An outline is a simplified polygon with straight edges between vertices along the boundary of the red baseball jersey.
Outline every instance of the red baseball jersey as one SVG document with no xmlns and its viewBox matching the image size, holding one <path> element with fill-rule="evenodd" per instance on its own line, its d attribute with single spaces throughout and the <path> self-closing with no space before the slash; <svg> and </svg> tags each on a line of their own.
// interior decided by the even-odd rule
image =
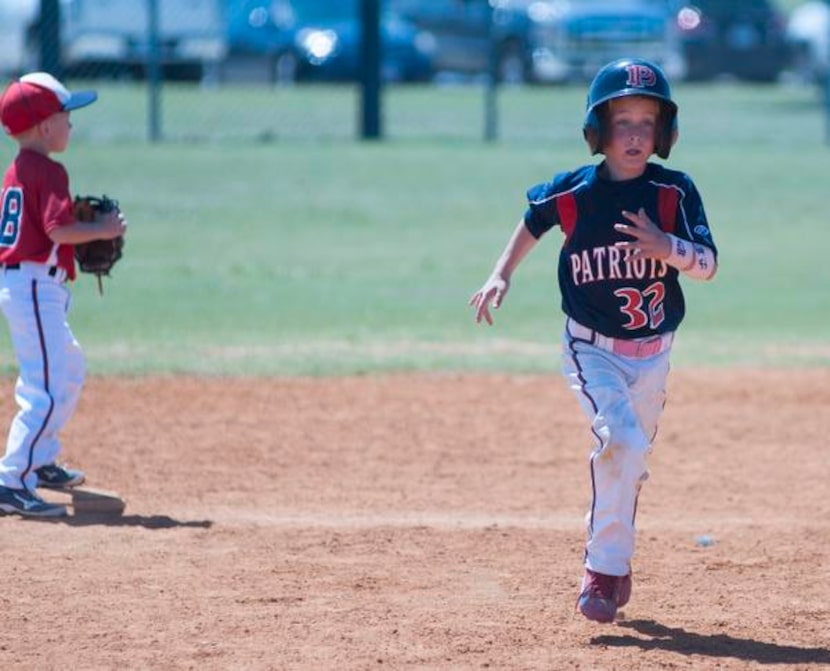
<svg viewBox="0 0 830 671">
<path fill-rule="evenodd" d="M 63 165 L 42 154 L 28 150 L 21 150 L 4 175 L 0 200 L 0 262 L 10 264 L 28 261 L 58 266 L 65 270 L 68 279 L 75 279 L 74 249 L 72 245 L 58 245 L 50 239 L 48 234 L 59 227 L 71 224 L 75 221 L 73 210 L 73 200 L 70 193 L 68 175 Z"/>
</svg>

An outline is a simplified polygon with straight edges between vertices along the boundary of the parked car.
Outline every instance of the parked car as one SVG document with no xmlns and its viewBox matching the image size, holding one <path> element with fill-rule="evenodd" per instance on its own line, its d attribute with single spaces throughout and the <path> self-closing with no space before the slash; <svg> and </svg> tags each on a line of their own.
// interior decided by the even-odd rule
<svg viewBox="0 0 830 671">
<path fill-rule="evenodd" d="M 787 37 L 793 51 L 793 65 L 795 71 L 809 81 L 822 85 L 826 83 L 830 66 L 830 6 L 822 0 L 813 0 L 796 7 L 791 13 L 787 27 Z"/>
<path fill-rule="evenodd" d="M 361 25 L 359 0 L 248 0 L 241 3 L 230 3 L 243 9 L 229 15 L 229 35 L 232 54 L 260 54 L 273 60 L 275 77 L 282 81 L 345 81 L 358 79 L 360 72 Z M 381 65 L 382 75 L 385 81 L 426 81 L 433 75 L 432 56 L 434 44 L 431 36 L 406 21 L 393 11 L 384 8 L 381 19 L 382 60 Z"/>
<path fill-rule="evenodd" d="M 264 0 L 227 0 L 227 10 L 228 60 L 225 64 L 225 72 L 231 69 L 230 65 L 240 62 L 250 68 L 253 61 L 258 60 L 266 66 L 269 80 L 279 83 L 287 83 L 296 81 L 299 65 L 299 58 L 294 48 L 295 38 L 295 15 L 289 3 Z"/>
<path fill-rule="evenodd" d="M 685 65 L 671 14 L 661 0 L 554 0 L 545 3 L 535 2 L 529 5 L 528 12 L 533 21 L 533 56 L 534 70 L 540 80 L 557 81 L 592 77 L 601 66 L 610 61 L 625 56 L 644 58 L 662 67 L 669 79 L 679 79 L 685 75 Z"/>
<path fill-rule="evenodd" d="M 27 60 L 26 45 L 26 34 L 27 28 L 32 22 L 37 12 L 36 0 L 17 0 L 10 2 L 0 0 L 0 25 L 3 31 L 3 37 L 0 41 L 0 77 L 15 76 L 31 68 L 32 63 Z"/>
<path fill-rule="evenodd" d="M 62 66 L 67 77 L 129 76 L 139 78 L 146 74 L 151 45 L 149 3 L 132 0 L 60 0 L 60 45 L 53 46 L 60 49 Z M 215 72 L 226 53 L 225 23 L 223 0 L 162 0 L 157 3 L 158 11 L 157 19 L 159 58 L 162 73 L 167 78 L 199 80 L 209 72 Z M 38 11 L 27 30 L 26 44 L 28 62 L 37 62 L 40 49 L 40 19 Z"/>
<path fill-rule="evenodd" d="M 408 21 L 431 34 L 435 41 L 434 65 L 438 70 L 462 73 L 478 73 L 486 71 L 488 54 L 488 34 L 491 10 L 488 0 L 434 0 L 430 2 L 419 0 L 388 0 L 391 7 Z M 507 67 L 512 79 L 515 74 L 520 76 L 524 57 L 519 39 L 526 31 L 524 27 L 516 26 L 514 22 L 523 22 L 527 16 L 521 12 L 506 12 L 501 15 L 504 40 L 505 45 L 514 38 L 517 48 L 511 50 L 511 56 L 500 55 L 500 70 L 505 69 L 503 61 L 511 61 Z"/>
<path fill-rule="evenodd" d="M 683 65 L 673 18 L 664 0 L 429 0 L 389 0 L 392 6 L 406 18 L 434 35 L 436 42 L 435 65 L 438 70 L 471 73 L 484 73 L 494 64 L 496 77 L 503 82 L 562 82 L 590 78 L 608 61 L 624 56 L 639 56 L 655 61 L 673 78 L 683 76 Z"/>
<path fill-rule="evenodd" d="M 707 80 L 723 74 L 729 74 L 741 79 L 762 82 L 775 82 L 790 63 L 790 51 L 786 36 L 786 22 L 784 16 L 770 0 L 670 0 L 680 34 L 687 71 L 687 78 L 691 80 Z"/>
</svg>

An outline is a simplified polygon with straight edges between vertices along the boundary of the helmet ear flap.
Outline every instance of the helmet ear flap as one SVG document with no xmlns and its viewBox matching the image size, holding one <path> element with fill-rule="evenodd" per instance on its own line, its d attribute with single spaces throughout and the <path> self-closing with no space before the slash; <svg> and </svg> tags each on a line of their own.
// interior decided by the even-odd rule
<svg viewBox="0 0 830 671">
<path fill-rule="evenodd" d="M 596 110 L 592 110 L 587 114 L 583 128 L 583 136 L 587 144 L 592 155 L 601 153 L 603 140 L 602 135 L 602 125 Z"/>
<path fill-rule="evenodd" d="M 662 108 L 661 116 L 655 148 L 655 153 L 661 158 L 666 160 L 669 156 L 672 148 L 678 138 L 679 133 L 676 112 L 670 109 L 664 104 Z"/>
<path fill-rule="evenodd" d="M 655 148 L 655 152 L 659 158 L 664 159 L 668 159 L 673 143 L 674 142 L 667 138 L 667 133 L 661 133 L 661 136 Z"/>
</svg>

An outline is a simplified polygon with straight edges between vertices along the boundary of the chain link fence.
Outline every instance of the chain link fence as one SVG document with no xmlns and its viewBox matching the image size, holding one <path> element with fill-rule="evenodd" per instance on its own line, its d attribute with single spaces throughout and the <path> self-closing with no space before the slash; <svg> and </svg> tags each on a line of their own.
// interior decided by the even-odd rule
<svg viewBox="0 0 830 671">
<path fill-rule="evenodd" d="M 586 82 L 598 64 L 619 53 L 650 56 L 676 73 L 678 82 L 683 74 L 675 37 L 645 15 L 611 24 L 616 41 L 574 41 L 568 48 L 574 62 L 557 61 L 545 47 L 544 15 L 534 25 L 531 8 L 547 4 L 526 0 L 257 0 L 0 0 L 0 20 L 4 35 L 0 45 L 0 75 L 4 79 L 39 68 L 55 73 L 71 87 L 97 88 L 102 102 L 90 108 L 75 134 L 91 141 L 152 141 L 189 142 L 242 141 L 257 142 L 354 139 L 364 134 L 374 112 L 382 135 L 391 139 L 438 138 L 451 140 L 570 141 L 578 130 Z M 366 51 L 367 8 L 374 8 L 378 41 L 374 51 Z M 384 84 L 376 92 L 360 83 L 369 70 Z M 657 27 L 653 37 L 644 37 L 647 26 Z M 602 25 L 593 17 L 592 30 L 598 31 Z M 557 86 L 511 86 L 531 83 Z"/>
<path fill-rule="evenodd" d="M 233 140 L 339 139 L 359 137 L 372 120 L 383 134 L 413 135 L 419 125 L 426 136 L 481 137 L 485 132 L 484 97 L 434 86 L 429 42 L 424 33 L 388 16 L 387 0 L 0 0 L 0 15 L 6 37 L 0 51 L 0 67 L 4 80 L 31 70 L 51 71 L 72 87 L 96 88 L 103 102 L 89 111 L 75 134 L 91 140 L 210 141 Z M 412 91 L 419 88 L 421 101 L 427 91 L 436 112 L 445 105 L 440 101 L 446 91 L 448 114 L 414 118 L 409 101 Z M 366 21 L 374 19 L 379 42 L 372 54 L 364 52 Z M 368 98 L 364 74 L 368 66 L 384 84 Z M 465 81 L 484 82 L 483 73 L 472 73 Z M 296 27 L 299 14 L 314 29 Z"/>
</svg>

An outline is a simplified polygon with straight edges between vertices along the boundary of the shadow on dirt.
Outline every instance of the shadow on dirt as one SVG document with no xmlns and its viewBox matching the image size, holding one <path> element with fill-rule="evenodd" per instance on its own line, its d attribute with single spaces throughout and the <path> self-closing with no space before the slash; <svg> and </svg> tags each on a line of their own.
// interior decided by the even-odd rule
<svg viewBox="0 0 830 671">
<path fill-rule="evenodd" d="M 644 650 L 662 650 L 687 655 L 697 655 L 709 657 L 727 657 L 766 664 L 830 664 L 830 649 L 776 644 L 722 634 L 702 635 L 687 631 L 681 628 L 671 628 L 650 620 L 617 621 L 617 627 L 628 628 L 651 638 L 640 638 L 630 635 L 605 635 L 593 637 L 591 643 L 597 645 L 605 645 L 611 647 L 638 647 Z"/>
<path fill-rule="evenodd" d="M 46 519 L 42 518 L 37 520 L 63 524 L 67 526 L 78 527 L 91 526 L 95 525 L 117 527 L 138 527 L 150 529 L 195 528 L 207 529 L 213 527 L 213 520 L 180 520 L 164 515 L 132 515 L 78 514 L 66 517 Z"/>
</svg>

